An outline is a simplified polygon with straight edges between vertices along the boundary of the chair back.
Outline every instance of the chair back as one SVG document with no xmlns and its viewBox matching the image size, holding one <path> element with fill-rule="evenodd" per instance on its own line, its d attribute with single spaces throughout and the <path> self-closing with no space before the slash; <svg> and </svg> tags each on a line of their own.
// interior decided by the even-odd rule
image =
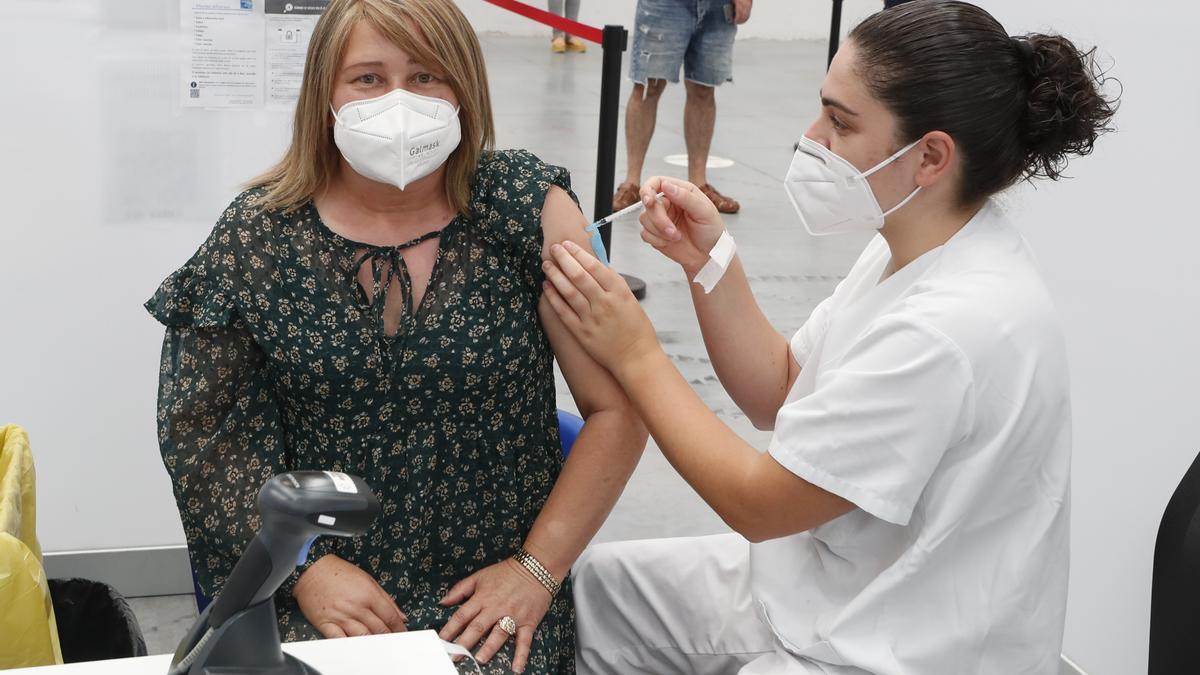
<svg viewBox="0 0 1200 675">
<path fill-rule="evenodd" d="M 1152 585 L 1148 675 L 1171 675 L 1200 672 L 1200 456 L 1198 456 L 1184 476 L 1167 505 L 1158 532 L 1154 554 Z"/>
</svg>

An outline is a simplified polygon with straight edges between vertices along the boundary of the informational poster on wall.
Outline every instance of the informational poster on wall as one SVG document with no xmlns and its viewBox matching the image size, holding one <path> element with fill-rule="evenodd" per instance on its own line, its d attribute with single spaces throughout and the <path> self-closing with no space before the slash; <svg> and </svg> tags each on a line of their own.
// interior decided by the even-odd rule
<svg viewBox="0 0 1200 675">
<path fill-rule="evenodd" d="M 180 0 L 181 27 L 189 43 L 181 74 L 183 107 L 198 108 L 246 109 L 291 106 L 298 97 L 308 43 L 318 20 L 329 0 Z"/>
<path fill-rule="evenodd" d="M 290 2 L 286 0 L 265 0 L 266 30 L 266 103 L 270 106 L 291 106 L 299 97 L 308 45 L 318 19 L 328 5 L 328 0 L 302 0 Z"/>
<path fill-rule="evenodd" d="M 262 15 L 254 11 L 254 0 L 181 0 L 181 19 L 185 35 L 190 34 L 190 50 L 183 67 L 184 90 L 183 105 L 189 107 L 243 108 L 262 106 L 263 100 L 263 56 L 264 48 Z"/>
</svg>

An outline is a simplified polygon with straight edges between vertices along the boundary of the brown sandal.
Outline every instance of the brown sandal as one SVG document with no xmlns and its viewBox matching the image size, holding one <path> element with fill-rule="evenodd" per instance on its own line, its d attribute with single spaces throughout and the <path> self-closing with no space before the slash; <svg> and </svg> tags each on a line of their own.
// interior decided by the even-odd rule
<svg viewBox="0 0 1200 675">
<path fill-rule="evenodd" d="M 709 198 L 720 213 L 727 214 L 736 214 L 740 209 L 740 204 L 735 200 L 722 194 L 709 182 L 699 188 L 704 195 Z"/>
<path fill-rule="evenodd" d="M 625 182 L 619 186 L 613 197 L 612 206 L 614 212 L 632 205 L 640 201 L 640 186 L 632 182 Z"/>
</svg>

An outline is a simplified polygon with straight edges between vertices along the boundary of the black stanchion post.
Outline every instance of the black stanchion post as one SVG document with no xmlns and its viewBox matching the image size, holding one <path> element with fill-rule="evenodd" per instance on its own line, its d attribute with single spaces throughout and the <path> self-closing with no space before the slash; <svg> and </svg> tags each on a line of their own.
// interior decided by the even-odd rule
<svg viewBox="0 0 1200 675">
<path fill-rule="evenodd" d="M 622 56 L 628 45 L 628 34 L 624 26 L 606 25 L 603 30 L 602 49 L 603 53 L 599 124 L 594 211 L 594 220 L 598 220 L 612 213 L 611 198 L 615 188 L 616 154 L 617 150 Z M 643 281 L 626 275 L 626 279 L 638 300 L 644 298 L 646 290 Z M 612 224 L 601 227 L 601 235 L 606 248 L 612 258 L 611 235 Z"/>
<path fill-rule="evenodd" d="M 622 26 L 606 25 L 603 32 L 603 61 L 601 86 L 595 203 L 594 208 L 594 220 L 599 220 L 612 212 L 611 199 L 615 186 L 615 168 L 618 137 L 620 78 L 623 52 L 627 49 L 627 33 Z M 611 224 L 601 230 L 606 249 L 611 245 Z"/>
<path fill-rule="evenodd" d="M 841 18 L 842 12 L 843 0 L 833 0 L 832 5 L 832 11 L 827 68 L 839 48 Z"/>
</svg>

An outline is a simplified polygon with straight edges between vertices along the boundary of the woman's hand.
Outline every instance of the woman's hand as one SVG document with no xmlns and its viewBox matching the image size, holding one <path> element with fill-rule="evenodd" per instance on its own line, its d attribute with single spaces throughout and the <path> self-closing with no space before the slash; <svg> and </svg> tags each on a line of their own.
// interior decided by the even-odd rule
<svg viewBox="0 0 1200 675">
<path fill-rule="evenodd" d="M 569 331 L 595 360 L 620 379 L 617 368 L 629 365 L 661 349 L 654 328 L 623 279 L 572 241 L 551 248 L 551 258 L 542 265 L 546 275 L 545 296 Z"/>
<path fill-rule="evenodd" d="M 642 239 L 653 246 L 669 258 L 683 266 L 689 277 L 697 273 L 708 261 L 710 252 L 724 231 L 725 226 L 715 205 L 692 183 L 661 177 L 653 177 L 643 185 L 641 193 L 646 209 L 640 217 L 642 228 Z M 661 202 L 653 197 L 660 192 L 665 194 Z"/>
<path fill-rule="evenodd" d="M 372 576 L 355 565 L 333 554 L 324 556 L 306 570 L 297 581 L 293 593 L 305 618 L 326 638 L 335 638 L 406 631 L 407 618 L 387 592 L 382 589 Z"/>
<path fill-rule="evenodd" d="M 439 633 L 441 639 L 454 642 L 468 649 L 472 649 L 486 638 L 476 655 L 477 662 L 487 663 L 511 637 L 497 623 L 507 615 L 515 620 L 517 627 L 515 638 L 516 643 L 512 666 L 514 673 L 523 673 L 527 664 L 534 634 L 548 610 L 552 599 L 546 588 L 512 559 L 507 559 L 478 571 L 455 585 L 439 603 L 444 606 L 461 605 Z"/>
</svg>

